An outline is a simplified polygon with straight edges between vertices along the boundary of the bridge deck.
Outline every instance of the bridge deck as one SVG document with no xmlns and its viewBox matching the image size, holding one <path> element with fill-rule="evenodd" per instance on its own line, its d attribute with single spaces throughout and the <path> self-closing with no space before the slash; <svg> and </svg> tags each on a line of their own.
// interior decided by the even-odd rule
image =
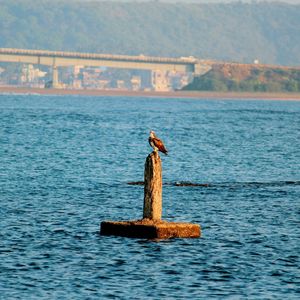
<svg viewBox="0 0 300 300">
<path fill-rule="evenodd" d="M 44 57 L 70 58 L 75 59 L 103 60 L 112 61 L 132 62 L 149 63 L 169 64 L 176 65 L 194 65 L 197 63 L 197 59 L 193 57 L 169 58 L 171 57 L 158 57 L 139 55 L 140 56 L 118 55 L 108 54 L 86 53 L 60 51 L 33 50 L 23 49 L 4 48 L 0 48 L 0 54 L 9 55 L 33 56 Z"/>
</svg>

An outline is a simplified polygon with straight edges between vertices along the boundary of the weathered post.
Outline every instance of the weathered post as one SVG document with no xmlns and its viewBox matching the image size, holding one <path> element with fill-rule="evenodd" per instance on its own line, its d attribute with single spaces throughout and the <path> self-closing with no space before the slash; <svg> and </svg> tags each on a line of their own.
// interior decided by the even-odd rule
<svg viewBox="0 0 300 300">
<path fill-rule="evenodd" d="M 161 220 L 162 216 L 162 171 L 161 160 L 159 155 L 157 151 L 153 151 L 146 159 L 145 165 L 144 176 L 144 200 L 143 215 L 143 219 L 157 220 Z"/>
<path fill-rule="evenodd" d="M 101 221 L 100 230 L 101 235 L 112 235 L 128 237 L 143 238 L 154 239 L 177 238 L 196 238 L 200 237 L 201 233 L 200 225 L 188 223 L 168 222 L 162 220 L 162 166 L 160 157 L 157 151 L 153 151 L 146 159 L 144 173 L 144 196 L 143 219 L 139 220 L 125 221 Z"/>
</svg>

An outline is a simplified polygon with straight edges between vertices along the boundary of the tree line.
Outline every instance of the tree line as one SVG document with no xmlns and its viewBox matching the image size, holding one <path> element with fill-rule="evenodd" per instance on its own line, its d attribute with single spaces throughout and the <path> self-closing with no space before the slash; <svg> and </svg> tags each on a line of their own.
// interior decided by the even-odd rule
<svg viewBox="0 0 300 300">
<path fill-rule="evenodd" d="M 240 2 L 225 4 L 204 4 L 182 3 L 173 4 L 160 2 L 123 3 L 113 2 L 84 1 L 17 0 L 12 1 L 0 0 L 0 47 L 58 50 L 137 55 L 141 54 L 148 55 L 177 57 L 186 56 L 193 56 L 205 59 L 211 59 L 249 63 L 256 59 L 264 63 L 288 65 L 300 65 L 300 5 L 293 5 L 278 3 L 244 3 Z"/>
</svg>

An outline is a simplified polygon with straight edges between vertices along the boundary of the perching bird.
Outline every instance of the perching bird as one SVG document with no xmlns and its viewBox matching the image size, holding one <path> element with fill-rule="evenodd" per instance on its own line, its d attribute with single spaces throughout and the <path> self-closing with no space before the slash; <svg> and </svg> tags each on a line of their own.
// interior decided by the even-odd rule
<svg viewBox="0 0 300 300">
<path fill-rule="evenodd" d="M 150 131 L 150 135 L 148 140 L 150 145 L 154 150 L 155 152 L 159 151 L 167 155 L 167 151 L 168 152 L 163 143 L 159 138 L 157 138 L 154 131 Z"/>
</svg>

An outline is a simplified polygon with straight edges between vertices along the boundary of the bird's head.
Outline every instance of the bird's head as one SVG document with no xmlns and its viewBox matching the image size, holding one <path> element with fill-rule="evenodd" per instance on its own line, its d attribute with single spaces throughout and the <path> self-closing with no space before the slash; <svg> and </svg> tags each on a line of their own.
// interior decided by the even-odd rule
<svg viewBox="0 0 300 300">
<path fill-rule="evenodd" d="M 151 130 L 150 133 L 150 137 L 153 138 L 155 137 L 155 132 Z"/>
</svg>

